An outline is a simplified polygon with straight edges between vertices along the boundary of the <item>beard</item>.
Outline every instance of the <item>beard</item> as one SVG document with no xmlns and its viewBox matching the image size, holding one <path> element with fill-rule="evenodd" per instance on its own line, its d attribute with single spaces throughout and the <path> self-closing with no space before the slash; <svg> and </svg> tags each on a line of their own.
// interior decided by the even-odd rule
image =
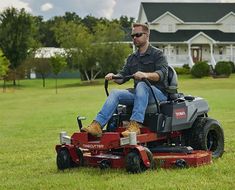
<svg viewBox="0 0 235 190">
<path fill-rule="evenodd" d="M 139 48 L 145 46 L 147 42 L 142 42 L 142 43 L 138 41 L 133 41 L 133 42 L 135 46 L 135 47 Z"/>
</svg>

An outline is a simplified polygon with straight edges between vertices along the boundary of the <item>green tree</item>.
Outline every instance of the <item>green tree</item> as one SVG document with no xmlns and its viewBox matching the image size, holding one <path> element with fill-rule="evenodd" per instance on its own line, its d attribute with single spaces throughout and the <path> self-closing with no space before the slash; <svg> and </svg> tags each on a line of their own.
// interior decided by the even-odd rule
<svg viewBox="0 0 235 190">
<path fill-rule="evenodd" d="M 40 40 L 41 44 L 45 47 L 60 47 L 60 44 L 56 41 L 56 37 L 53 29 L 54 27 L 59 25 L 62 22 L 73 22 L 77 24 L 80 24 L 82 19 L 75 13 L 73 12 L 66 12 L 64 16 L 56 16 L 48 20 L 44 21 L 43 22 L 43 18 L 40 16 L 36 17 L 37 23 L 39 27 Z"/>
<path fill-rule="evenodd" d="M 67 64 L 65 56 L 60 54 L 56 54 L 50 58 L 51 67 L 52 71 L 55 76 L 56 80 L 55 84 L 56 90 L 56 95 L 57 93 L 57 82 L 58 74 L 65 68 Z"/>
<path fill-rule="evenodd" d="M 29 58 L 25 61 L 23 65 L 24 65 L 25 70 L 27 70 L 29 74 L 33 71 L 42 78 L 42 86 L 45 87 L 46 85 L 46 78 L 49 74 L 51 71 L 51 63 L 49 58 L 45 58 L 39 57 L 40 58 L 36 57 L 38 58 Z"/>
<path fill-rule="evenodd" d="M 0 14 L 0 47 L 7 58 L 10 62 L 10 68 L 13 72 L 14 73 L 13 80 L 13 84 L 15 85 L 17 69 L 21 64 L 27 57 L 30 52 L 29 51 L 29 50 L 34 50 L 37 44 L 35 38 L 37 29 L 34 21 L 34 17 L 27 13 L 26 13 L 24 9 L 18 10 L 14 8 L 8 8 Z"/>
<path fill-rule="evenodd" d="M 4 56 L 3 52 L 0 50 L 0 78 L 2 78 L 6 75 L 9 68 L 8 69 L 9 64 L 10 64 L 8 59 Z"/>
<path fill-rule="evenodd" d="M 128 18 L 127 16 L 121 16 L 119 19 L 119 21 L 120 25 L 124 28 L 131 28 L 131 24 L 133 23 L 135 19 L 132 17 Z"/>
<path fill-rule="evenodd" d="M 46 47 L 59 47 L 59 45 L 56 41 L 54 33 L 52 29 L 54 26 L 56 21 L 52 19 L 46 21 L 45 22 L 41 16 L 37 16 L 39 17 L 35 17 L 36 23 L 38 27 L 38 38 L 41 44 L 41 46 Z"/>
<path fill-rule="evenodd" d="M 50 60 L 46 58 L 35 58 L 33 61 L 34 69 L 35 67 L 35 72 L 40 75 L 43 81 L 43 87 L 45 87 L 45 80 L 48 75 L 51 71 L 51 69 Z"/>
<path fill-rule="evenodd" d="M 96 69 L 97 61 L 94 53 L 94 49 L 95 47 L 93 42 L 95 37 L 91 34 L 90 34 L 87 28 L 81 24 L 79 25 L 73 22 L 68 22 L 62 21 L 54 29 L 56 37 L 58 43 L 60 43 L 62 47 L 66 49 L 67 53 L 71 58 L 73 63 L 72 68 L 77 68 L 80 70 L 81 74 L 85 76 L 88 81 L 92 80 L 98 74 L 93 74 Z"/>
<path fill-rule="evenodd" d="M 4 93 L 5 89 L 5 83 L 6 85 L 5 77 L 7 74 L 7 72 L 9 68 L 9 64 L 10 64 L 8 59 L 4 56 L 3 52 L 0 50 L 0 79 L 3 79 L 4 80 L 3 91 Z"/>
<path fill-rule="evenodd" d="M 94 30 L 93 29 L 95 28 L 99 21 L 99 19 L 90 15 L 88 15 L 81 20 L 83 21 L 81 21 L 84 26 L 87 27 L 90 33 L 94 33 Z"/>
<path fill-rule="evenodd" d="M 107 25 L 102 24 L 98 24 L 96 28 L 95 27 L 96 45 L 96 55 L 102 73 L 104 74 L 110 72 L 117 72 L 123 64 L 127 56 L 131 53 L 132 49 L 131 49 L 129 44 L 126 44 L 122 43 L 125 34 L 118 23 L 111 23 Z"/>
<path fill-rule="evenodd" d="M 71 21 L 77 24 L 80 24 L 82 19 L 74 12 L 65 12 L 65 14 L 62 18 L 67 22 L 71 22 Z"/>
</svg>

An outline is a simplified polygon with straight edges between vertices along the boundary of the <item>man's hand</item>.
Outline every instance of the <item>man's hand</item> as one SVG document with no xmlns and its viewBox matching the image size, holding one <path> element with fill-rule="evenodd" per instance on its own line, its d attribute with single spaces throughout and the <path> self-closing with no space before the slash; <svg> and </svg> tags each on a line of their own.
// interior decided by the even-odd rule
<svg viewBox="0 0 235 190">
<path fill-rule="evenodd" d="M 155 72 L 148 73 L 139 71 L 137 72 L 133 75 L 135 79 L 139 80 L 146 79 L 154 81 L 158 81 L 160 78 L 159 74 Z"/>
<path fill-rule="evenodd" d="M 115 75 L 113 73 L 109 73 L 105 76 L 105 80 L 112 80 L 112 77 Z"/>
<path fill-rule="evenodd" d="M 133 75 L 135 79 L 140 80 L 144 79 L 145 77 L 147 80 L 148 75 L 147 77 L 147 73 L 146 73 L 139 71 L 137 72 Z"/>
</svg>

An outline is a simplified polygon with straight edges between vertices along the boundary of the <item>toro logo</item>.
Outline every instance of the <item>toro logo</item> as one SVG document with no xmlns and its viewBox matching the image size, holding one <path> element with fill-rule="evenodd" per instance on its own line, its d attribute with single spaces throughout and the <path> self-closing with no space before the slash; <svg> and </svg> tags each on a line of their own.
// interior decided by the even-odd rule
<svg viewBox="0 0 235 190">
<path fill-rule="evenodd" d="M 174 115 L 176 119 L 183 119 L 187 118 L 186 109 L 185 108 L 181 108 L 179 109 L 175 109 L 174 111 Z"/>
</svg>

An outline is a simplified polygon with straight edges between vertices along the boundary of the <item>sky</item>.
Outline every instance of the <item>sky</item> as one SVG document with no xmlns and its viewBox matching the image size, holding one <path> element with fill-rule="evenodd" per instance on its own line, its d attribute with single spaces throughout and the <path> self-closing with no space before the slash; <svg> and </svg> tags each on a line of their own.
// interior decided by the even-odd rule
<svg viewBox="0 0 235 190">
<path fill-rule="evenodd" d="M 65 14 L 65 12 L 74 12 L 82 18 L 89 15 L 96 17 L 104 17 L 108 19 L 120 18 L 120 16 L 125 15 L 125 16 L 137 18 L 139 10 L 140 4 L 142 2 L 231 2 L 235 3 L 235 0 L 0 0 L 0 12 L 1 12 L 8 7 L 14 7 L 18 9 L 24 8 L 26 11 L 35 16 L 42 16 L 46 20 L 53 18 L 55 16 L 61 16 Z"/>
</svg>

